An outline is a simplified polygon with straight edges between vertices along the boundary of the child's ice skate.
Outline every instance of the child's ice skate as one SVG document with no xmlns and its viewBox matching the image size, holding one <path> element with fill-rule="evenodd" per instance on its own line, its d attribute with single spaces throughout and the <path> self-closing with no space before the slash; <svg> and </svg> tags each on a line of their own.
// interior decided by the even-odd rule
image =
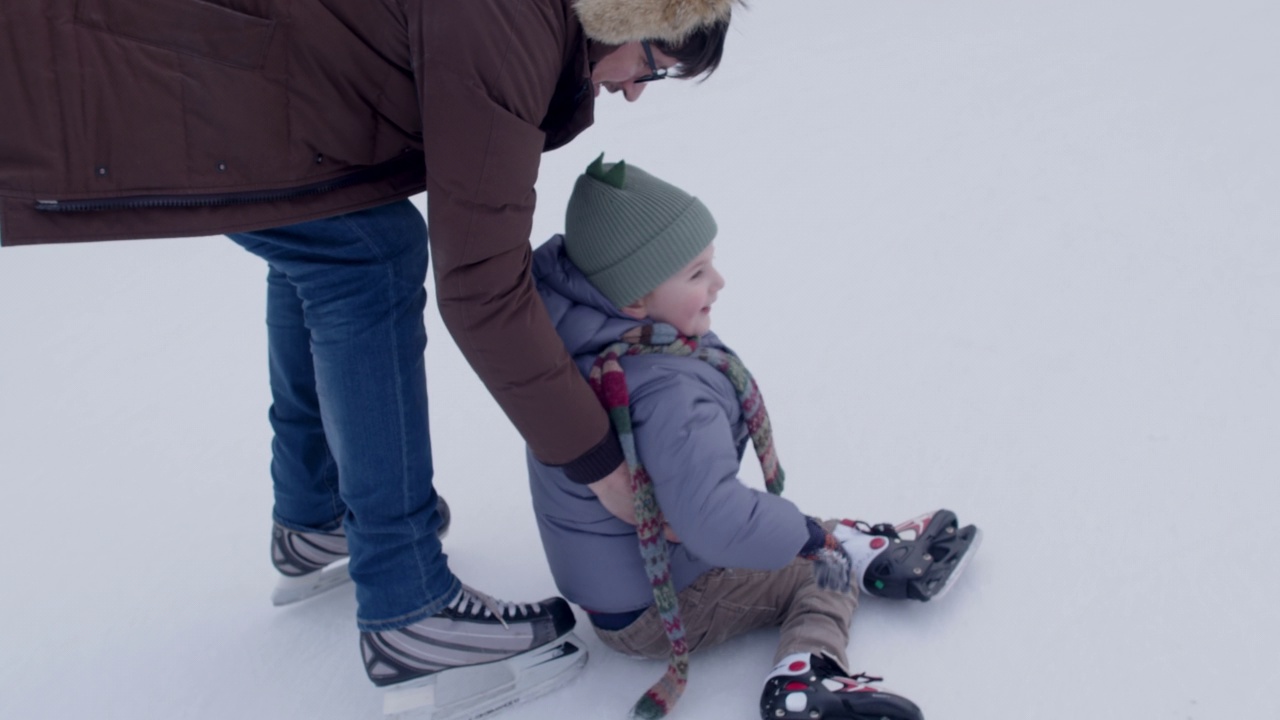
<svg viewBox="0 0 1280 720">
<path fill-rule="evenodd" d="M 785 658 L 767 678 L 761 700 L 761 717 L 765 720 L 811 720 L 818 718 L 825 720 L 923 720 L 923 715 L 918 707 L 908 699 L 868 685 L 881 679 L 860 674 L 852 677 L 834 661 L 824 655 L 797 653 Z"/>
<path fill-rule="evenodd" d="M 272 594 L 272 603 L 277 606 L 286 605 L 312 597 L 349 581 L 347 540 L 343 526 L 328 532 L 304 532 L 285 528 L 277 523 L 272 526 L 272 561 L 280 576 Z M 441 526 L 436 534 L 442 540 L 447 533 L 451 522 L 451 512 L 443 497 L 438 497 L 437 510 L 441 517 Z"/>
<path fill-rule="evenodd" d="M 981 532 L 975 525 L 959 527 L 955 514 L 948 510 L 940 509 L 894 526 L 885 523 L 872 526 L 860 521 L 842 520 L 832 533 L 841 543 L 852 562 L 854 576 L 863 590 L 877 596 L 893 599 L 911 599 L 926 601 L 940 597 L 952 587 L 980 544 Z"/>
</svg>

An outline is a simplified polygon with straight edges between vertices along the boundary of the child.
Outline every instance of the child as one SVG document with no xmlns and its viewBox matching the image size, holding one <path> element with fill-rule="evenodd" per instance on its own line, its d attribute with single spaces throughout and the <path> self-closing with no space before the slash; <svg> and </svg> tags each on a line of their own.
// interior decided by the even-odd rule
<svg viewBox="0 0 1280 720">
<path fill-rule="evenodd" d="M 631 165 L 604 163 L 601 155 L 577 181 L 567 209 L 565 231 L 534 251 L 533 270 L 540 294 L 568 350 L 608 407 L 633 470 L 638 527 L 614 517 L 589 489 L 529 455 L 532 497 L 546 556 L 561 594 L 586 610 L 603 644 L 629 655 L 674 659 L 666 674 L 632 710 L 639 717 L 665 716 L 684 688 L 687 653 L 759 627 L 781 625 L 780 643 L 760 701 L 763 718 L 876 718 L 919 720 L 923 715 L 910 700 L 867 685 L 877 679 L 849 673 L 845 652 L 858 586 L 876 595 L 927 600 L 950 588 L 980 537 L 976 527 L 959 528 L 954 515 L 943 509 L 897 527 L 815 520 L 778 495 L 783 477 L 772 448 L 767 416 L 750 374 L 710 330 L 712 307 L 725 281 L 713 265 L 715 222 L 701 201 Z M 749 435 L 763 464 L 768 493 L 747 488 L 736 476 Z M 679 539 L 668 545 L 662 538 L 664 528 Z"/>
</svg>

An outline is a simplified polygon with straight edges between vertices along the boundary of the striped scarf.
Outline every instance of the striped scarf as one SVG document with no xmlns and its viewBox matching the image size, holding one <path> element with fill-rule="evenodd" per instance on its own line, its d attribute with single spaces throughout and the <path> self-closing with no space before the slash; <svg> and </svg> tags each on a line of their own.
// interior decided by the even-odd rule
<svg viewBox="0 0 1280 720">
<path fill-rule="evenodd" d="M 606 409 L 620 441 L 631 475 L 640 548 L 659 614 L 672 649 L 669 665 L 662 678 L 644 694 L 632 709 L 632 717 L 650 720 L 663 717 L 669 713 L 687 685 L 689 653 L 672 579 L 663 519 L 650 478 L 639 463 L 631 421 L 629 392 L 619 358 L 623 356 L 656 353 L 697 358 L 705 361 L 726 375 L 733 386 L 740 402 L 754 448 L 761 464 L 767 489 L 772 494 L 781 494 L 785 476 L 774 451 L 770 422 L 756 383 L 739 358 L 731 351 L 699 345 L 699 339 L 681 336 L 674 327 L 663 323 L 639 326 L 624 334 L 620 342 L 610 345 L 599 354 L 589 374 L 589 382 Z"/>
</svg>

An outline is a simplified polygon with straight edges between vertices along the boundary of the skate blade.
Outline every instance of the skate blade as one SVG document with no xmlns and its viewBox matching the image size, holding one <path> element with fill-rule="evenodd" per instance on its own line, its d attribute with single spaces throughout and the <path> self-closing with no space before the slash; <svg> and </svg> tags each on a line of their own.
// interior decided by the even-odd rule
<svg viewBox="0 0 1280 720">
<path fill-rule="evenodd" d="M 348 562 L 345 558 L 318 571 L 298 577 L 280 576 L 272 594 L 272 603 L 276 606 L 283 606 L 304 600 L 351 581 L 348 570 Z"/>
<path fill-rule="evenodd" d="M 587 661 L 587 652 L 584 644 L 571 632 L 550 643 L 502 661 L 450 669 L 388 690 L 384 696 L 384 717 L 396 720 L 468 720 L 490 714 L 507 707 L 539 697 L 568 683 L 580 673 Z"/>
<path fill-rule="evenodd" d="M 948 593 L 962 574 L 980 546 L 982 539 L 982 532 L 980 528 L 975 527 L 973 537 L 961 557 L 941 587 L 927 599 L 930 601 L 938 599 Z"/>
</svg>

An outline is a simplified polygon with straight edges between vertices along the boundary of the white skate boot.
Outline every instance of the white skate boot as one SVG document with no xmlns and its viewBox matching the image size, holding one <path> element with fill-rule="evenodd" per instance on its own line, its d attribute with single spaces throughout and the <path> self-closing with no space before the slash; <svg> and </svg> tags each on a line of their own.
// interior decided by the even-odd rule
<svg viewBox="0 0 1280 720">
<path fill-rule="evenodd" d="M 884 598 L 926 601 L 940 597 L 951 589 L 980 544 L 982 532 L 974 525 L 959 527 L 955 514 L 948 510 L 940 509 L 894 526 L 887 524 L 869 525 L 862 521 L 842 520 L 831 533 L 839 540 L 852 561 L 854 577 L 864 591 Z"/>
<path fill-rule="evenodd" d="M 816 717 L 825 720 L 924 720 L 920 707 L 908 699 L 873 685 L 882 679 L 862 674 L 850 674 L 827 656 L 799 652 L 783 659 L 767 679 L 760 703 L 762 720 L 811 720 Z"/>
</svg>

